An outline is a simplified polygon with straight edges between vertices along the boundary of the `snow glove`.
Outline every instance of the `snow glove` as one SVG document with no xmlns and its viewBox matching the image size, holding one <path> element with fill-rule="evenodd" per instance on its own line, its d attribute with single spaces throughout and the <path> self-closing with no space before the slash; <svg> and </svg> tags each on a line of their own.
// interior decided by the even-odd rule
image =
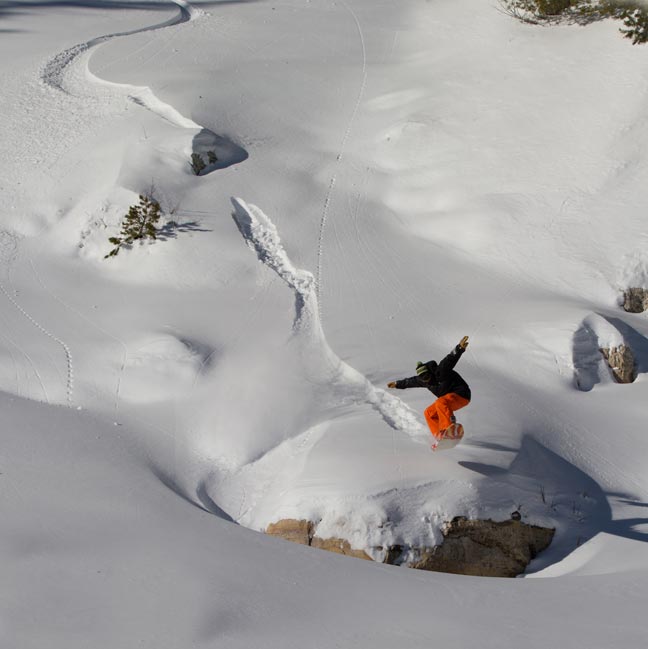
<svg viewBox="0 0 648 649">
<path fill-rule="evenodd" d="M 465 351 L 469 343 L 468 342 L 468 336 L 464 336 L 461 340 L 458 345 L 461 349 Z"/>
</svg>

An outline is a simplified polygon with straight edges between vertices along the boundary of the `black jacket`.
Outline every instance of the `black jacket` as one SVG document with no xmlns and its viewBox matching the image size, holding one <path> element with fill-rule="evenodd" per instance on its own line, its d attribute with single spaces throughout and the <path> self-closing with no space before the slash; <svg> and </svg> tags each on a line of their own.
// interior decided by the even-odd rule
<svg viewBox="0 0 648 649">
<path fill-rule="evenodd" d="M 466 351 L 457 345 L 438 365 L 435 361 L 429 361 L 425 364 L 428 369 L 429 380 L 425 381 L 422 377 L 418 375 L 396 381 L 396 388 L 401 389 L 416 387 L 428 388 L 435 396 L 440 397 L 450 393 L 455 393 L 469 400 L 471 399 L 471 392 L 469 387 L 465 380 L 453 369 L 461 356 Z"/>
</svg>

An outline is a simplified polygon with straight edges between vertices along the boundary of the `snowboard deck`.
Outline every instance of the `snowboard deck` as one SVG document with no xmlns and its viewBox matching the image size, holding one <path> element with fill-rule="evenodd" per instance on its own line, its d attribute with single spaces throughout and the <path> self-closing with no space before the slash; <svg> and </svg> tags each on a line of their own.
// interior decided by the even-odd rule
<svg viewBox="0 0 648 649">
<path fill-rule="evenodd" d="M 462 424 L 458 423 L 453 423 L 450 427 L 440 432 L 440 436 L 436 438 L 432 446 L 432 451 L 444 450 L 448 450 L 455 447 L 460 442 L 464 435 L 464 429 Z"/>
</svg>

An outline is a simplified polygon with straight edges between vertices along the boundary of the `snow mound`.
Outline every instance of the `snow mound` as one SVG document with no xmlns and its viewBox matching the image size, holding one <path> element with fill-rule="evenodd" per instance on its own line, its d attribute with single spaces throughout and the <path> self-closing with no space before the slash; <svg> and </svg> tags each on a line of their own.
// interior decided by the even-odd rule
<svg viewBox="0 0 648 649">
<path fill-rule="evenodd" d="M 572 348 L 575 386 L 580 390 L 588 391 L 600 383 L 612 383 L 614 380 L 602 354 L 601 349 L 615 348 L 624 344 L 624 338 L 620 331 L 606 318 L 597 314 L 592 314 L 585 318 L 573 336 L 573 344 Z"/>
</svg>

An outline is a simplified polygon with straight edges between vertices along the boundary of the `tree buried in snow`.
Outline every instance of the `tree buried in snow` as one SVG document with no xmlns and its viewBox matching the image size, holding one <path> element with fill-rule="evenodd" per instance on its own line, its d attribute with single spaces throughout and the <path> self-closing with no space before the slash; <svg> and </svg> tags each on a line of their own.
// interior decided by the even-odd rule
<svg viewBox="0 0 648 649">
<path fill-rule="evenodd" d="M 201 154 L 197 153 L 193 153 L 191 156 L 191 160 L 190 165 L 194 174 L 198 176 L 207 169 L 208 165 L 215 165 L 219 159 L 214 150 L 210 150 L 206 152 L 208 163 L 206 164 Z"/>
<path fill-rule="evenodd" d="M 195 175 L 200 175 L 202 171 L 207 167 L 201 155 L 197 153 L 193 153 L 191 156 L 191 160 L 190 165 Z"/>
<path fill-rule="evenodd" d="M 132 245 L 136 240 L 151 239 L 157 239 L 157 230 L 156 226 L 160 218 L 160 207 L 159 203 L 143 195 L 139 195 L 139 205 L 131 206 L 128 213 L 124 218 L 119 236 L 109 238 L 109 241 L 116 247 L 103 258 L 116 256 L 121 248 L 126 245 Z"/>
</svg>

